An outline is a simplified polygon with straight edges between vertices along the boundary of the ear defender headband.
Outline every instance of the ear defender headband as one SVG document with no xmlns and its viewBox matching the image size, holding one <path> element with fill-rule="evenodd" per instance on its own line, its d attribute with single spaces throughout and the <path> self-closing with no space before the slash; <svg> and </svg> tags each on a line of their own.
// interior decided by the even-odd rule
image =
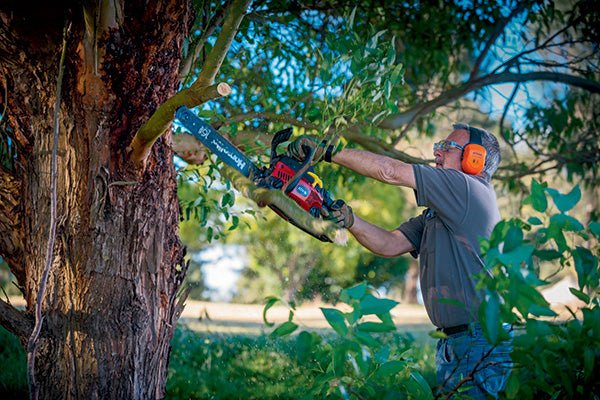
<svg viewBox="0 0 600 400">
<path fill-rule="evenodd" d="M 485 165 L 486 151 L 482 144 L 481 134 L 476 129 L 468 128 L 470 138 L 469 143 L 464 147 L 461 164 L 462 169 L 466 174 L 477 175 L 483 171 Z"/>
</svg>

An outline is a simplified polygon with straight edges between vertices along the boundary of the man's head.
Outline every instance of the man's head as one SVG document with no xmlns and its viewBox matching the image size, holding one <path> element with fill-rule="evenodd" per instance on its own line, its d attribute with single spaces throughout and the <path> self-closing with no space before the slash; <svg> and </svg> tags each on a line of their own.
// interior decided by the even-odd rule
<svg viewBox="0 0 600 400">
<path fill-rule="evenodd" d="M 479 175 L 488 181 L 490 181 L 500 162 L 500 151 L 497 139 L 490 133 L 482 129 L 470 127 L 470 125 L 460 123 L 454 124 L 452 133 L 447 137 L 445 141 L 440 142 L 434 148 L 434 152 L 436 167 L 440 168 L 451 169 L 462 171 L 461 163 L 463 154 L 463 149 L 469 142 L 471 132 L 479 133 L 483 147 L 485 148 L 487 153 L 483 170 Z"/>
</svg>

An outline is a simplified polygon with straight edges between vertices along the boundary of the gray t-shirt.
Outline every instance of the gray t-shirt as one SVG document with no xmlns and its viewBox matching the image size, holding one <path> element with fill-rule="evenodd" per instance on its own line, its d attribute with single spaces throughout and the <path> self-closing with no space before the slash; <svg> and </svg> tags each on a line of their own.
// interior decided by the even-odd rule
<svg viewBox="0 0 600 400">
<path fill-rule="evenodd" d="M 420 255 L 420 282 L 425 306 L 432 323 L 438 327 L 449 327 L 469 323 L 477 320 L 477 310 L 480 304 L 482 294 L 475 289 L 476 280 L 474 276 L 486 268 L 480 256 L 478 237 L 489 238 L 494 226 L 500 219 L 494 188 L 482 178 L 471 176 L 455 170 L 434 168 L 422 165 L 413 165 L 416 182 L 416 200 L 418 205 L 428 207 L 421 215 L 410 219 L 398 228 L 414 246 L 413 257 Z M 439 302 L 446 298 L 451 301 Z"/>
</svg>

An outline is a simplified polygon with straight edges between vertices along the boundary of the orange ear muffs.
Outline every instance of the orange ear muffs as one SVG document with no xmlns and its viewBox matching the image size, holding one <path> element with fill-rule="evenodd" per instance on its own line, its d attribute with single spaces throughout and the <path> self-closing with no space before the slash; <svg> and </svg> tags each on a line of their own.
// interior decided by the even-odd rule
<svg viewBox="0 0 600 400">
<path fill-rule="evenodd" d="M 469 127 L 470 138 L 469 143 L 464 147 L 461 165 L 462 169 L 466 174 L 477 175 L 483 171 L 485 165 L 486 151 L 482 144 L 480 133 Z"/>
</svg>

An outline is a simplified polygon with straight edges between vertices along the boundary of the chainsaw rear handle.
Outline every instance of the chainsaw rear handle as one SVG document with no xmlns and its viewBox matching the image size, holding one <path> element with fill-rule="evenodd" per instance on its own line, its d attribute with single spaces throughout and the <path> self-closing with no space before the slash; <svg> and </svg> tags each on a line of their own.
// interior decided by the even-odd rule
<svg viewBox="0 0 600 400">
<path fill-rule="evenodd" d="M 306 171 L 310 167 L 314 154 L 314 149 L 311 149 L 311 151 L 305 159 L 300 168 L 296 173 L 292 179 L 283 187 L 285 194 L 289 194 L 296 186 Z"/>
</svg>

